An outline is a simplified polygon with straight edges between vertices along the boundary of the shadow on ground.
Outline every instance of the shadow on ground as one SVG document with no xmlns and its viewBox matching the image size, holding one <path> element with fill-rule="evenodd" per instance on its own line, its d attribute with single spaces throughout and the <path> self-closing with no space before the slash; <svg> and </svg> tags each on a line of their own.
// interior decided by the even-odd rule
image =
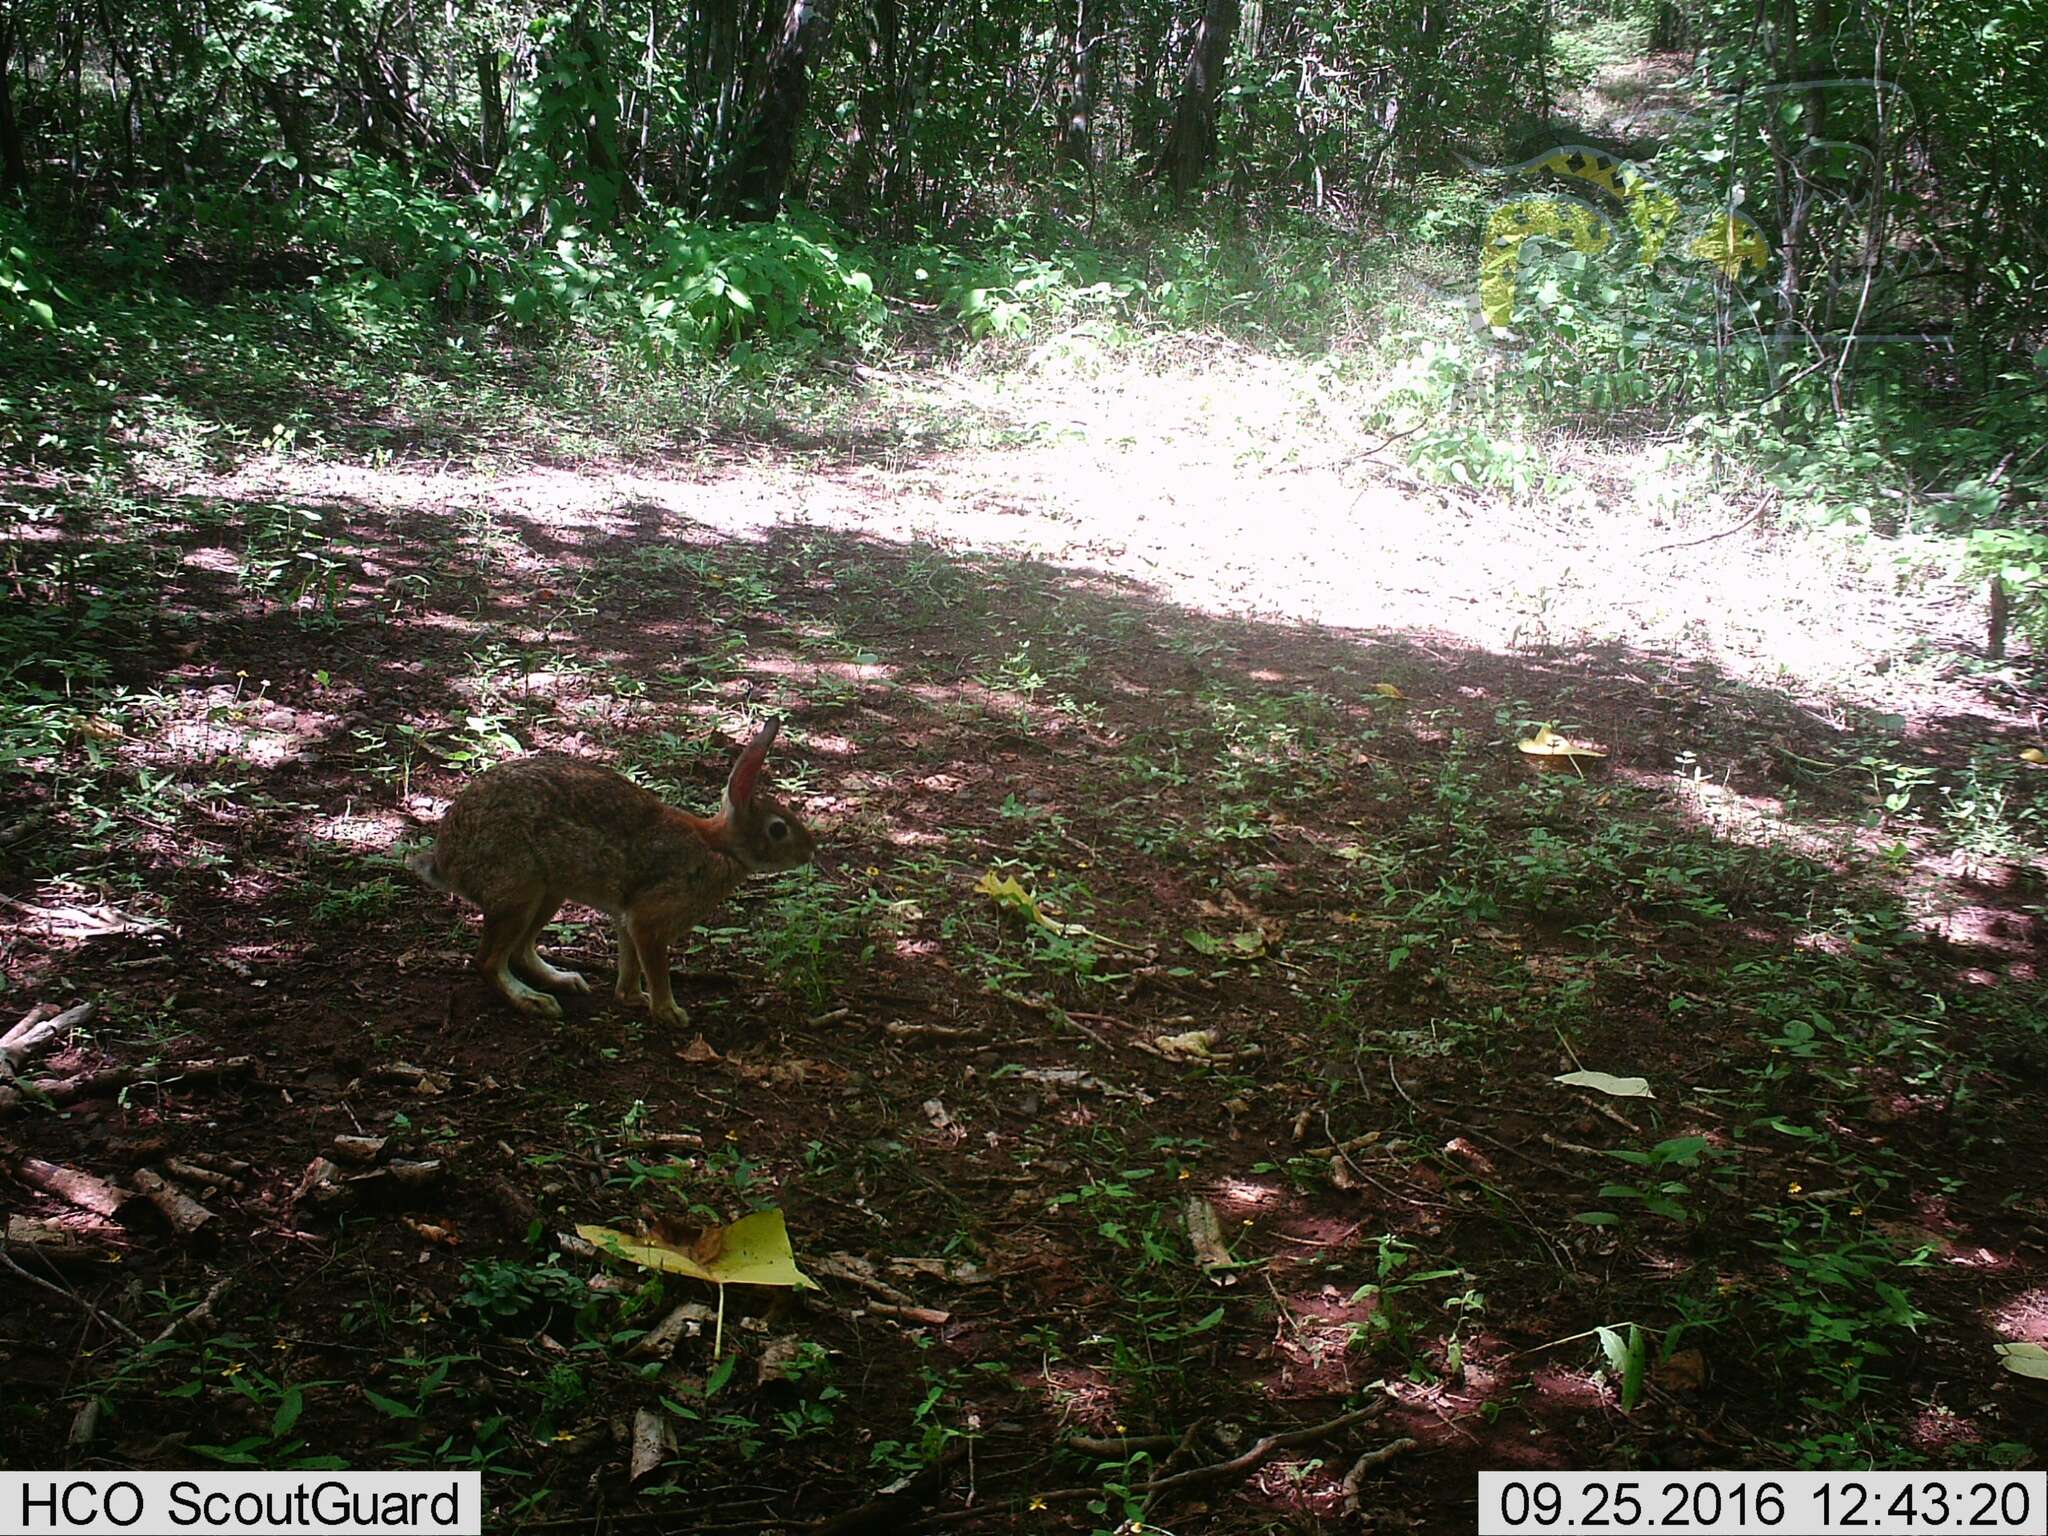
<svg viewBox="0 0 2048 1536">
<path fill-rule="evenodd" d="M 2040 1166 L 2048 1148 L 2038 863 L 1959 847 L 1908 811 L 1867 829 L 1870 776 L 1807 706 L 1679 658 L 1614 648 L 1510 657 L 1420 636 L 1217 619 L 1119 578 L 932 541 L 896 543 L 797 524 L 741 541 L 638 504 L 557 523 L 332 501 L 69 503 L 23 490 L 10 554 L 1 959 L 10 1001 L 99 1007 L 27 1071 L 48 1081 L 137 1068 L 12 1110 L 1 1149 L 119 1180 L 179 1167 L 215 1219 L 167 1234 L 147 1204 L 110 1219 L 12 1180 L 7 1210 L 78 1244 L 10 1244 L 0 1447 L 18 1464 L 481 1465 L 504 1529 L 643 1501 L 686 1529 L 830 1515 L 972 1440 L 974 1496 L 1019 1530 L 1080 1521 L 1110 1473 L 1068 1435 L 1159 1435 L 1210 1462 L 1234 1442 L 1385 1398 L 1381 1418 L 1201 1488 L 1213 1530 L 1336 1528 L 1356 1456 L 1404 1438 L 1399 1474 L 1361 1474 L 1383 1527 L 1464 1529 L 1478 1467 L 1997 1461 L 2031 1438 L 2041 1405 L 1996 1368 L 1997 1339 L 2048 1340 Z M 777 776 L 826 841 L 821 868 L 737 900 L 678 963 L 689 1034 L 578 997 L 559 1027 L 511 1015 L 465 971 L 470 919 L 403 877 L 394 855 L 478 767 L 524 749 L 598 755 L 685 803 L 708 805 L 749 719 L 787 717 Z M 687 1226 L 777 1204 L 824 1291 L 728 1295 L 722 1365 L 704 1327 L 649 1353 L 642 1336 L 697 1287 L 618 1278 L 555 1237 L 580 1222 Z M 362 1135 L 439 1173 L 324 1207 L 302 1181 L 309 1162 Z M 638 1490 L 626 1483 L 630 1416 L 664 1414 L 675 1446 Z M 1541 773 L 1514 743 L 1544 722 L 1609 754 Z M 566 923 L 557 962 L 607 974 L 603 926 Z M 1037 925 L 976 889 L 985 873 L 1017 879 L 1048 918 Z M 1968 722 L 1928 721 L 1914 750 L 1965 761 Z M 1552 1081 L 1575 1069 L 1646 1078 L 1650 1099 Z M 1601 1353 L 1636 1326 L 1646 1355 L 1639 1385 Z M 209 1315 L 142 1349 L 183 1308 L 226 1279 Z M 959 1509 L 964 1466 L 930 1508 Z"/>
</svg>

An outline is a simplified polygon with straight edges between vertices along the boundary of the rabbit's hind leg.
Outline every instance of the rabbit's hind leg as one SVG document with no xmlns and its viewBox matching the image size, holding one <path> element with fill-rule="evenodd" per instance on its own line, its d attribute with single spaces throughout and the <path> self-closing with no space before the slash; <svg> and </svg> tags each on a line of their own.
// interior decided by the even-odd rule
<svg viewBox="0 0 2048 1536">
<path fill-rule="evenodd" d="M 542 898 L 535 917 L 511 958 L 512 968 L 543 987 L 586 993 L 591 989 L 588 981 L 580 974 L 555 968 L 538 955 L 535 945 L 540 934 L 552 920 L 561 905 L 560 899 L 551 893 Z"/>
<path fill-rule="evenodd" d="M 615 996 L 620 1004 L 636 1008 L 646 1002 L 639 953 L 628 922 L 622 917 L 616 924 L 616 936 L 618 947 L 618 963 Z"/>
<path fill-rule="evenodd" d="M 554 998 L 527 985 L 512 973 L 511 958 L 530 942 L 529 935 L 538 929 L 535 920 L 544 909 L 544 894 L 536 892 L 485 912 L 478 965 L 517 1010 L 557 1020 L 562 1016 L 561 1006 Z"/>
</svg>

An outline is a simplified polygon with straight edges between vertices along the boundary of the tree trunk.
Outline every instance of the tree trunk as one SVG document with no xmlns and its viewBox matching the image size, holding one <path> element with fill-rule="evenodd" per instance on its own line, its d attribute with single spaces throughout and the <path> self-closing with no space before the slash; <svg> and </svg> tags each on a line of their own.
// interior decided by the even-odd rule
<svg viewBox="0 0 2048 1536">
<path fill-rule="evenodd" d="M 486 181 L 493 176 L 505 149 L 507 129 L 506 105 L 496 48 L 486 47 L 477 50 L 474 59 L 480 108 L 479 123 L 478 162 L 480 177 Z"/>
<path fill-rule="evenodd" d="M 1156 173 L 1179 195 L 1191 191 L 1207 172 L 1214 157 L 1218 127 L 1217 99 L 1240 16 L 1239 0 L 1207 0 L 1202 17 L 1194 30 L 1171 124 Z"/>
<path fill-rule="evenodd" d="M 1067 53 L 1059 137 L 1060 159 L 1085 171 L 1093 170 L 1093 125 L 1098 93 L 1098 59 L 1102 41 L 1105 0 L 1068 0 L 1074 31 L 1066 40 Z"/>
<path fill-rule="evenodd" d="M 794 163 L 796 140 L 807 106 L 810 74 L 829 46 L 837 0 L 790 0 L 781 30 L 768 55 L 750 130 L 731 184 L 731 205 L 742 218 L 772 219 L 781 207 Z"/>
<path fill-rule="evenodd" d="M 11 15 L 0 15 L 0 196 L 21 199 L 25 197 L 27 182 L 26 157 L 13 104 L 11 65 L 17 35 Z"/>
</svg>

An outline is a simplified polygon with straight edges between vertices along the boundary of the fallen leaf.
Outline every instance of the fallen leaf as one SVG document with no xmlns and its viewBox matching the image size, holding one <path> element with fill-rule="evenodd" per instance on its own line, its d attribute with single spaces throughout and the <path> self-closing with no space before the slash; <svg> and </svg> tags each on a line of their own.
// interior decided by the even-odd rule
<svg viewBox="0 0 2048 1536">
<path fill-rule="evenodd" d="M 677 1053 L 679 1059 L 688 1064 L 704 1064 L 720 1060 L 720 1054 L 710 1046 L 703 1035 L 699 1032 L 687 1046 Z"/>
<path fill-rule="evenodd" d="M 1659 1389 L 1673 1393 L 1692 1391 L 1703 1385 L 1706 1377 L 1706 1362 L 1703 1352 L 1697 1347 L 1678 1351 L 1652 1371 L 1652 1380 Z"/>
<path fill-rule="evenodd" d="M 1014 876 L 998 877 L 992 869 L 985 873 L 975 888 L 977 892 L 988 897 L 998 905 L 1056 933 L 1064 935 L 1065 926 L 1049 917 L 1032 894 L 1024 889 Z"/>
<path fill-rule="evenodd" d="M 1217 1040 L 1217 1032 L 1212 1029 L 1199 1029 L 1174 1035 L 1156 1037 L 1153 1043 L 1158 1052 L 1169 1059 L 1190 1060 L 1206 1060 L 1210 1058 Z"/>
<path fill-rule="evenodd" d="M 756 1387 L 764 1386 L 773 1382 L 791 1378 L 790 1369 L 801 1357 L 804 1341 L 799 1335 L 785 1335 L 770 1339 L 757 1362 Z"/>
<path fill-rule="evenodd" d="M 2048 1381 L 2048 1346 L 2030 1342 L 2008 1341 L 1998 1343 L 1994 1349 L 2006 1370 L 2029 1379 Z"/>
<path fill-rule="evenodd" d="M 1379 682 L 1374 685 L 1374 692 L 1381 696 L 1391 699 L 1400 700 L 1406 700 L 1408 696 L 1396 685 L 1388 682 Z"/>
<path fill-rule="evenodd" d="M 709 1229 L 699 1239 L 690 1253 L 668 1244 L 631 1237 L 616 1230 L 593 1224 L 578 1225 L 576 1234 L 604 1251 L 651 1269 L 688 1275 L 717 1285 L 736 1284 L 816 1289 L 815 1284 L 795 1265 L 782 1210 L 772 1209 L 749 1215 L 725 1227 Z"/>
<path fill-rule="evenodd" d="M 642 1408 L 636 1412 L 633 1431 L 629 1481 L 634 1485 L 638 1485 L 654 1474 L 675 1448 L 673 1433 L 665 1416 L 649 1409 Z"/>
<path fill-rule="evenodd" d="M 1517 742 L 1520 752 L 1533 757 L 1575 759 L 1579 758 L 1602 759 L 1608 755 L 1606 750 L 1575 742 L 1553 731 L 1548 725 L 1538 727 L 1532 735 Z"/>
<path fill-rule="evenodd" d="M 1189 1196 L 1184 1207 L 1184 1222 L 1196 1260 L 1215 1284 L 1226 1286 L 1235 1284 L 1239 1276 L 1226 1272 L 1237 1267 L 1223 1241 L 1219 1217 L 1210 1201 L 1200 1196 Z"/>
<path fill-rule="evenodd" d="M 1639 1077 L 1621 1077 L 1596 1071 L 1578 1071 L 1554 1077 L 1553 1081 L 1562 1085 L 1592 1089 L 1611 1096 L 1629 1098 L 1655 1098 L 1647 1079 Z"/>
</svg>

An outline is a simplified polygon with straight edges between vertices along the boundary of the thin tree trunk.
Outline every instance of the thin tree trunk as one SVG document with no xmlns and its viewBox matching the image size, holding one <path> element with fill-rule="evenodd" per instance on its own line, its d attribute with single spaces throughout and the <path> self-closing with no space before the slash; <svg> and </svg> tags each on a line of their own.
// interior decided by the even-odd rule
<svg viewBox="0 0 2048 1536">
<path fill-rule="evenodd" d="M 769 53 L 751 127 L 732 184 L 732 210 L 744 218 L 773 219 L 786 195 L 795 156 L 796 138 L 807 107 L 810 74 L 829 46 L 837 0 L 790 0 L 781 30 Z"/>
<path fill-rule="evenodd" d="M 1068 0 L 1075 27 L 1067 42 L 1068 48 L 1059 137 L 1061 159 L 1088 172 L 1094 164 L 1093 124 L 1098 94 L 1098 61 L 1104 27 L 1105 0 Z"/>
<path fill-rule="evenodd" d="M 11 67 L 17 33 L 11 15 L 0 15 L 0 195 L 18 199 L 25 198 L 27 183 L 26 157 L 13 102 Z"/>
<path fill-rule="evenodd" d="M 493 175 L 503 154 L 506 140 L 506 107 L 496 48 L 481 48 L 474 54 L 480 108 L 478 159 L 480 179 L 488 180 Z"/>
<path fill-rule="evenodd" d="M 1171 125 L 1157 172 L 1179 195 L 1191 191 L 1207 172 L 1214 157 L 1218 127 L 1217 100 L 1240 16 L 1239 0 L 1207 0 L 1203 15 L 1194 30 Z"/>
</svg>

